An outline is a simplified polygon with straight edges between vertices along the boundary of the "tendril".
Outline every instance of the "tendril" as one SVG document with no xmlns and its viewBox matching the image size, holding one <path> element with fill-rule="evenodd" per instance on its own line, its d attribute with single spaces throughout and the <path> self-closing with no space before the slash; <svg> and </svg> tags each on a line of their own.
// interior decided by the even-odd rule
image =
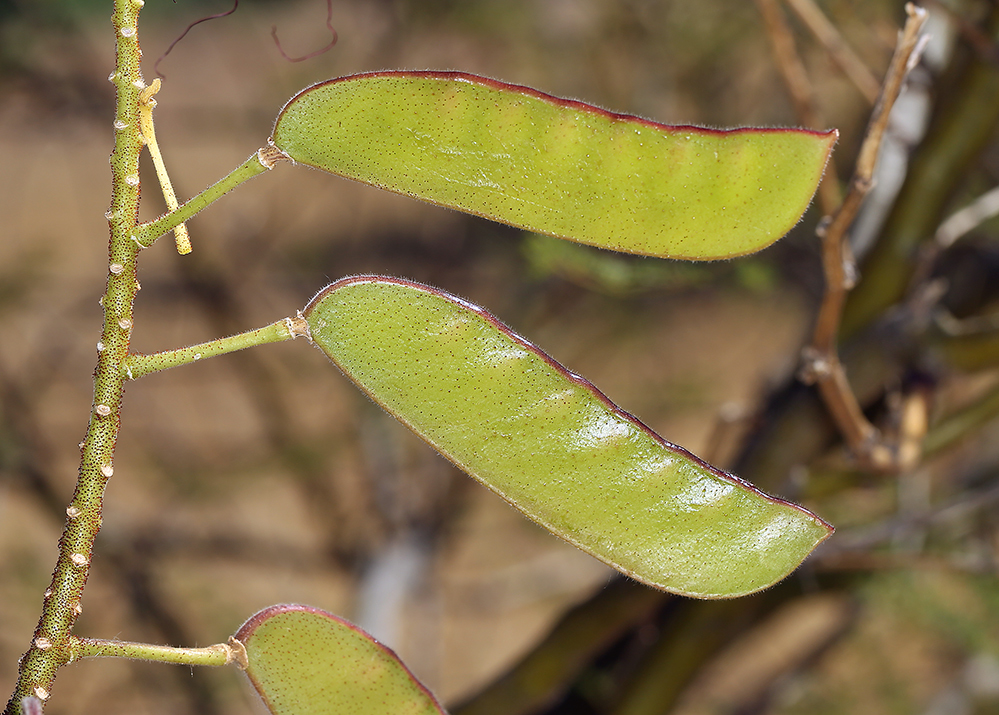
<svg viewBox="0 0 999 715">
<path fill-rule="evenodd" d="M 331 41 L 324 47 L 320 49 L 299 57 L 292 57 L 287 54 L 282 47 L 277 34 L 277 26 L 272 26 L 271 35 L 279 52 L 284 59 L 290 62 L 302 62 L 324 54 L 335 46 L 338 40 L 338 36 L 335 29 L 332 25 L 333 5 L 332 0 L 327 0 L 327 14 L 326 25 L 331 35 Z"/>
<path fill-rule="evenodd" d="M 171 43 L 167 49 L 157 60 L 154 65 L 154 70 L 159 78 L 165 79 L 166 77 L 158 69 L 161 62 L 172 50 L 189 32 L 193 27 L 203 22 L 227 16 L 233 14 L 237 9 L 239 4 L 239 0 L 234 0 L 234 4 L 232 8 L 225 12 L 203 17 L 189 24 L 181 34 Z"/>
</svg>

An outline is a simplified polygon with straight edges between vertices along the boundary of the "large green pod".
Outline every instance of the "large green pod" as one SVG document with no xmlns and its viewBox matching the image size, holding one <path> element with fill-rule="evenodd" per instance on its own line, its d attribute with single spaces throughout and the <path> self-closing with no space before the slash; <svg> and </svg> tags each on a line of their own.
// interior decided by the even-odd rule
<svg viewBox="0 0 999 715">
<path fill-rule="evenodd" d="M 379 72 L 335 79 L 306 88 L 287 103 L 276 121 L 272 142 L 295 161 L 379 187 L 530 230 L 624 252 L 687 259 L 717 259 L 755 252 L 783 236 L 800 219 L 815 191 L 837 133 L 787 129 L 739 129 L 724 131 L 688 126 L 669 126 L 546 95 L 533 89 L 457 72 Z"/>
<path fill-rule="evenodd" d="M 313 341 L 365 392 L 455 464 L 547 529 L 637 580 L 673 592 L 704 598 L 732 597 L 757 591 L 785 577 L 832 531 L 827 523 L 801 508 L 766 495 L 736 477 L 717 470 L 681 448 L 667 442 L 635 418 L 614 405 L 589 382 L 572 373 L 478 307 L 435 289 L 395 278 L 364 276 L 343 279 L 322 290 L 304 310 Z"/>
</svg>

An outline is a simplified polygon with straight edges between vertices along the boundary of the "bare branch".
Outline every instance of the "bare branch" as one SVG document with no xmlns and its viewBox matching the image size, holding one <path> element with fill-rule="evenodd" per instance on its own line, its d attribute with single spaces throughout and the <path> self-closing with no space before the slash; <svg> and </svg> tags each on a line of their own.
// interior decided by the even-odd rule
<svg viewBox="0 0 999 715">
<path fill-rule="evenodd" d="M 878 80 L 863 61 L 855 53 L 813 0 L 785 0 L 788 4 L 829 53 L 833 61 L 838 65 L 872 106 L 876 102 L 880 89 Z"/>
<path fill-rule="evenodd" d="M 844 259 L 847 233 L 865 196 L 870 189 L 880 146 L 887 127 L 890 112 L 901 91 L 906 75 L 918 59 L 922 45 L 920 33 L 928 12 L 909 3 L 906 7 L 908 18 L 884 81 L 881 95 L 875 108 L 862 145 L 847 195 L 840 206 L 822 226 L 820 233 L 826 287 L 813 335 L 812 344 L 805 354 L 807 376 L 817 383 L 821 395 L 851 450 L 870 466 L 881 469 L 891 466 L 896 460 L 880 441 L 878 431 L 864 416 L 848 382 L 837 352 L 837 339 L 846 293 L 852 283 L 852 276 Z M 822 367 L 809 369 L 809 365 Z"/>
<path fill-rule="evenodd" d="M 979 197 L 970 204 L 953 214 L 942 223 L 935 234 L 936 243 L 941 249 L 949 247 L 958 239 L 978 226 L 985 221 L 999 214 L 999 185 Z"/>
</svg>

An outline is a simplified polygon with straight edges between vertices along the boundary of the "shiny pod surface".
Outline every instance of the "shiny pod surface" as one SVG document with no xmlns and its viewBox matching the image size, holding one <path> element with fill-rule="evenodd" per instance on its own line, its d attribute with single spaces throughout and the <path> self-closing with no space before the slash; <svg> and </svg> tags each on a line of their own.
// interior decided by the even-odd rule
<svg viewBox="0 0 999 715">
<path fill-rule="evenodd" d="M 392 651 L 352 624 L 332 614 L 313 607 L 298 605 L 281 605 L 268 608 L 254 615 L 240 628 L 235 637 L 245 646 L 247 658 L 246 673 L 271 713 L 279 715 L 444 715 L 444 711 L 433 696 L 410 672 Z"/>
<path fill-rule="evenodd" d="M 801 508 L 766 495 L 736 477 L 717 470 L 680 447 L 668 443 L 635 418 L 616 407 L 590 383 L 567 370 L 477 306 L 435 289 L 391 277 L 364 276 L 342 279 L 320 292 L 304 310 L 313 341 L 365 392 L 455 464 L 547 529 L 637 580 L 673 592 L 707 598 L 738 596 L 764 588 L 788 575 L 832 530 L 825 522 Z"/>
<path fill-rule="evenodd" d="M 457 72 L 382 72 L 335 79 L 305 89 L 286 103 L 274 126 L 273 143 L 297 162 L 414 197 L 534 231 L 625 252 L 688 259 L 716 259 L 755 252 L 786 234 L 808 207 L 837 134 L 790 129 L 740 129 L 725 131 L 686 126 L 669 126 L 550 96 L 528 88 Z"/>
</svg>

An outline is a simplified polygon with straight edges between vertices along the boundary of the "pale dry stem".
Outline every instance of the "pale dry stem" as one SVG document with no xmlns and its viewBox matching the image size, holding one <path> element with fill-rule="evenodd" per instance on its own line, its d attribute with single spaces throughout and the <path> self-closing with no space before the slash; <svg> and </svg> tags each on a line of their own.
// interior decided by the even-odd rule
<svg viewBox="0 0 999 715">
<path fill-rule="evenodd" d="M 177 199 L 156 139 L 153 117 L 153 110 L 157 105 L 154 95 L 158 93 L 162 81 L 158 78 L 140 92 L 139 101 L 139 111 L 140 129 L 143 140 L 149 150 L 161 188 L 168 211 L 175 211 L 180 206 Z M 191 253 L 192 247 L 186 223 L 181 223 L 174 228 L 176 247 L 179 254 L 184 255 Z"/>
<path fill-rule="evenodd" d="M 886 469 L 898 465 L 897 449 L 886 446 L 875 427 L 866 419 L 848 382 L 837 352 L 837 338 L 846 294 L 852 282 L 846 259 L 846 236 L 864 198 L 870 189 L 880 146 L 888 125 L 889 114 L 902 89 L 906 75 L 917 61 L 922 47 L 920 33 L 927 16 L 926 11 L 909 3 L 906 7 L 908 18 L 884 81 L 881 94 L 868 127 L 849 186 L 848 192 L 841 205 L 821 226 L 822 256 L 826 287 L 813 335 L 812 344 L 804 353 L 805 365 L 804 376 L 807 381 L 815 382 L 824 401 L 849 447 L 861 462 L 876 469 Z"/>
</svg>

